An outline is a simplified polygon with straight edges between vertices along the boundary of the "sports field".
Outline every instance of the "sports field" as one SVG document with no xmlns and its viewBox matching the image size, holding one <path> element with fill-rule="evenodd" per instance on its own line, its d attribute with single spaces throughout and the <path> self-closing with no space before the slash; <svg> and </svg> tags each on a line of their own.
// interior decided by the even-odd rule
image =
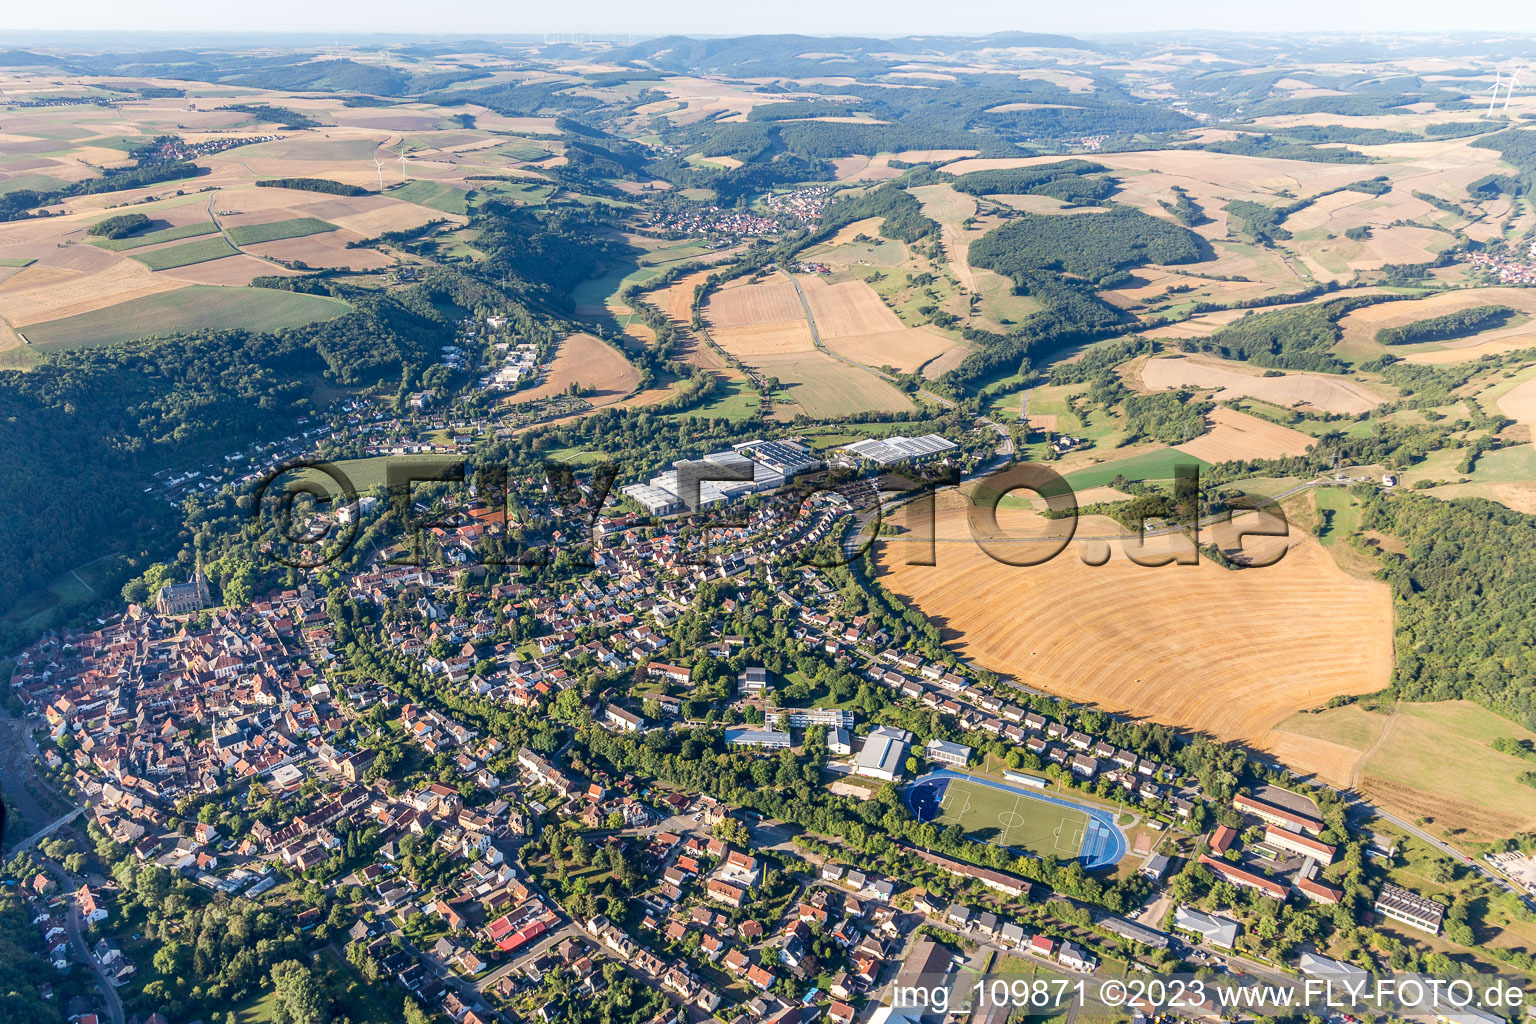
<svg viewBox="0 0 1536 1024">
<path fill-rule="evenodd" d="M 958 824 L 973 838 L 1040 857 L 1053 856 L 1063 861 L 1078 858 L 1089 869 L 1113 865 L 1125 854 L 1125 839 L 1109 813 L 1012 785 L 947 771 L 936 771 L 915 781 L 907 790 L 908 804 L 919 819 L 943 825 Z"/>
</svg>

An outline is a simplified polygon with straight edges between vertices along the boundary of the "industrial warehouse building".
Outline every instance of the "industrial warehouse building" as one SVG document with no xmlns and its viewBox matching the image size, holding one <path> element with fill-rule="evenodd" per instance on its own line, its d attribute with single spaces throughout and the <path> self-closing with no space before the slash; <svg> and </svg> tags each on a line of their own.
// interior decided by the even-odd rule
<svg viewBox="0 0 1536 1024">
<path fill-rule="evenodd" d="M 824 464 L 798 442 L 756 440 L 735 445 L 732 450 L 707 454 L 700 460 L 676 460 L 671 468 L 646 482 L 627 485 L 620 490 L 652 515 L 670 515 L 684 510 L 697 511 L 713 508 L 755 493 L 781 488 L 794 476 L 820 468 Z"/>
<path fill-rule="evenodd" d="M 937 460 L 958 449 L 958 445 L 937 434 L 929 434 L 914 438 L 899 436 L 883 439 L 865 439 L 844 446 L 842 450 L 878 467 L 902 464 L 921 464 Z"/>
</svg>

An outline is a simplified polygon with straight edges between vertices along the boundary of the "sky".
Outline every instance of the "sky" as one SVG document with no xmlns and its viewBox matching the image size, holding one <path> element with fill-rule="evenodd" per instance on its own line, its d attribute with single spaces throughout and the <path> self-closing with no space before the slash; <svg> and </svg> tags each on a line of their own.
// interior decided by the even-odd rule
<svg viewBox="0 0 1536 1024">
<path fill-rule="evenodd" d="M 23 31 L 87 30 L 117 32 L 143 31 L 476 34 L 610 33 L 717 35 L 788 32 L 821 35 L 973 34 L 1009 30 L 1093 35 L 1178 30 L 1345 32 L 1389 33 L 1484 30 L 1510 34 L 1536 34 L 1536 4 L 1526 0 L 1488 0 L 1474 5 L 1451 5 L 1439 0 L 1286 0 L 1280 4 L 1223 0 L 1106 0 L 1077 4 L 1031 0 L 774 0 L 754 3 L 741 0 L 567 0 L 560 2 L 513 0 L 265 0 L 259 3 L 216 3 L 205 0 L 74 0 L 60 5 L 5 0 L 0 5 L 0 40 Z"/>
</svg>

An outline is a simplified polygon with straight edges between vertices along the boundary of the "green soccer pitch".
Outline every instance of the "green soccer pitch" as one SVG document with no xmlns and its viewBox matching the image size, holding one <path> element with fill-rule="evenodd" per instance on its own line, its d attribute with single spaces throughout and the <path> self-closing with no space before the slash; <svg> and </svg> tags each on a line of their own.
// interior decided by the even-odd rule
<svg viewBox="0 0 1536 1024">
<path fill-rule="evenodd" d="M 1065 861 L 1081 854 L 1089 816 L 1082 811 L 961 779 L 951 779 L 945 788 L 936 825 L 958 824 L 969 836 L 991 843 L 1029 852 L 1041 857 L 1053 856 Z"/>
</svg>

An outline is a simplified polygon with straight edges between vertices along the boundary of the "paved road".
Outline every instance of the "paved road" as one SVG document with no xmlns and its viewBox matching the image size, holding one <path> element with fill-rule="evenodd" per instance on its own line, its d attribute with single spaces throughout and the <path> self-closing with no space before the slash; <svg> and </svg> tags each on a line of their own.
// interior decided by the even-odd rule
<svg viewBox="0 0 1536 1024">
<path fill-rule="evenodd" d="M 122 1003 L 114 986 L 110 983 L 92 955 L 91 946 L 85 936 L 84 922 L 75 899 L 67 897 L 68 913 L 66 920 L 67 931 L 77 959 L 91 971 L 102 994 L 112 1024 L 124 1024 L 125 1018 Z M 45 860 L 45 867 L 66 892 L 77 892 L 82 883 L 51 860 Z"/>
<path fill-rule="evenodd" d="M 1470 867 L 1485 878 L 1518 897 L 1525 898 L 1524 890 L 1483 861 L 1477 859 L 1458 849 L 1449 843 L 1427 832 L 1413 823 L 1388 812 L 1373 804 L 1357 792 L 1346 791 L 1342 794 L 1349 806 L 1372 816 L 1379 817 L 1437 850 Z"/>
</svg>

